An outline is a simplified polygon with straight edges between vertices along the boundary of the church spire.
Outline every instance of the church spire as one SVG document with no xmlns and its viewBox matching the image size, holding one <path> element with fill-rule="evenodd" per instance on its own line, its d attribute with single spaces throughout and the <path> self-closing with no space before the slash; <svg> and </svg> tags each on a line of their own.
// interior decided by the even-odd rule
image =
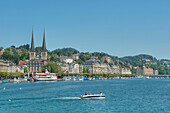
<svg viewBox="0 0 170 113">
<path fill-rule="evenodd" d="M 43 39 L 42 52 L 46 52 L 46 48 L 45 37 L 45 28 L 44 30 Z"/>
<path fill-rule="evenodd" d="M 34 39 L 33 32 L 33 28 L 32 30 L 32 38 L 31 47 L 30 51 L 33 52 L 35 52 L 34 43 Z"/>
</svg>

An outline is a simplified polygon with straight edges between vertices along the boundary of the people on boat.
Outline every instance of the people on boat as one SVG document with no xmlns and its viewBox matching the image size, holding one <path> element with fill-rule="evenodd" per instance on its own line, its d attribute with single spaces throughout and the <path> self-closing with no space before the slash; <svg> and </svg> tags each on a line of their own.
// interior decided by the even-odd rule
<svg viewBox="0 0 170 113">
<path fill-rule="evenodd" d="M 102 95 L 102 92 L 100 92 L 100 95 Z"/>
<path fill-rule="evenodd" d="M 86 91 L 85 95 L 88 95 Z"/>
</svg>

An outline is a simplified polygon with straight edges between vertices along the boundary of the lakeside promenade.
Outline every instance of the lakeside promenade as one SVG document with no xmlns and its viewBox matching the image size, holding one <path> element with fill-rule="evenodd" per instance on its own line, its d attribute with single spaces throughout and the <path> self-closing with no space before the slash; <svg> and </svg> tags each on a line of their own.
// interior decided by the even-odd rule
<svg viewBox="0 0 170 113">
<path fill-rule="evenodd" d="M 102 80 L 117 79 L 148 79 L 161 78 L 163 79 L 170 78 L 170 75 L 138 75 L 134 74 L 128 75 L 114 74 L 116 75 L 110 74 L 98 74 L 76 73 L 72 74 L 74 73 L 66 73 L 62 74 L 55 74 L 58 75 L 58 79 L 55 81 L 65 81 L 64 77 L 70 77 L 70 78 L 79 76 L 83 76 L 84 80 Z M 11 76 L 13 75 L 5 76 L 3 77 L 2 75 L 0 80 L 1 84 L 3 81 L 3 83 L 12 82 L 24 82 L 29 81 L 34 82 L 34 79 L 32 78 L 32 74 L 30 74 L 26 73 L 26 74 Z M 72 80 L 70 81 L 74 81 L 76 80 Z"/>
</svg>

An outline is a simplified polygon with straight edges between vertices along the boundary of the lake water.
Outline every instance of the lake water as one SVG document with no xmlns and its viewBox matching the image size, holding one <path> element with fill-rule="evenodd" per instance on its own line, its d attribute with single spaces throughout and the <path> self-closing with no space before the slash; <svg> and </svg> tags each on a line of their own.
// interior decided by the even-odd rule
<svg viewBox="0 0 170 113">
<path fill-rule="evenodd" d="M 14 83 L 0 84 L 0 113 L 32 113 L 34 112 L 39 113 L 110 113 L 114 112 L 135 113 L 161 113 L 170 112 L 170 79 L 143 79 L 139 80 L 135 79 L 117 80 L 90 81 L 68 81 L 52 82 L 30 83 L 24 82 L 18 83 Z M 78 97 L 86 92 L 91 93 L 99 93 L 101 90 L 106 96 L 106 100 L 83 100 Z M 11 102 L 8 100 L 11 99 Z M 3 89 L 5 86 L 5 90 Z"/>
</svg>

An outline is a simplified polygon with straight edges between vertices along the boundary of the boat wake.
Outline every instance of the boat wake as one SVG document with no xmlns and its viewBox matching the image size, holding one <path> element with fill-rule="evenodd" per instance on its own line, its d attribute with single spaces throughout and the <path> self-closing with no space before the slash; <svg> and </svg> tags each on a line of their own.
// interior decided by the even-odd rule
<svg viewBox="0 0 170 113">
<path fill-rule="evenodd" d="M 59 97 L 57 98 L 52 98 L 55 100 L 61 100 L 59 99 L 64 100 L 71 100 L 82 99 L 79 97 Z"/>
<path fill-rule="evenodd" d="M 25 100 L 29 101 L 33 101 L 31 100 L 38 101 L 51 100 L 77 100 L 82 98 L 79 97 L 59 97 L 55 98 L 11 98 L 8 100 L 13 101 L 24 101 L 22 100 L 27 101 Z M 7 101 L 7 99 L 3 99 L 1 100 L 0 101 Z"/>
</svg>

